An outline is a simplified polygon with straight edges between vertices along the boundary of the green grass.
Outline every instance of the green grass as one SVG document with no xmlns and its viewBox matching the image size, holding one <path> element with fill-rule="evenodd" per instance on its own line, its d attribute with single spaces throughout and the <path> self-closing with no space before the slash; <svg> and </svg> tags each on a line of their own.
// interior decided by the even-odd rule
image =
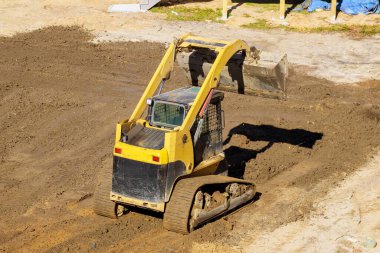
<svg viewBox="0 0 380 253">
<path fill-rule="evenodd" d="M 259 19 L 254 23 L 252 23 L 241 25 L 245 28 L 261 30 L 277 29 L 281 29 L 288 31 L 311 33 L 340 32 L 346 33 L 355 37 L 372 36 L 380 33 L 380 25 L 356 25 L 336 24 L 332 24 L 327 26 L 315 27 L 292 27 L 272 24 L 264 19 Z M 173 6 L 171 7 L 165 6 L 155 7 L 151 9 L 152 12 L 164 14 L 166 15 L 166 20 L 175 21 L 211 21 L 222 22 L 218 20 L 221 16 L 221 9 L 201 8 L 193 8 L 178 6 Z M 269 10 L 272 8 L 278 11 L 278 4 L 269 4 L 247 3 L 251 5 L 258 5 Z M 244 14 L 243 17 L 250 17 L 249 14 Z"/>
<path fill-rule="evenodd" d="M 310 15 L 310 14 L 311 13 L 306 10 L 302 10 L 297 12 L 295 12 L 299 14 Z"/>
<path fill-rule="evenodd" d="M 264 3 L 266 2 L 261 3 L 245 2 L 243 3 L 246 4 L 246 5 L 254 7 L 259 9 L 259 14 L 260 12 L 271 11 L 279 11 L 280 6 L 279 3 Z M 285 10 L 286 9 L 292 6 L 291 4 L 286 4 L 285 6 Z"/>
<path fill-rule="evenodd" d="M 218 18 L 220 18 L 222 14 L 221 13 L 221 9 L 201 8 L 190 8 L 184 7 L 177 6 L 173 7 L 155 7 L 151 9 L 152 12 L 164 14 L 166 15 L 166 20 L 175 21 L 208 21 L 206 20 L 214 21 L 218 21 Z M 178 15 L 175 14 L 177 13 Z"/>
<path fill-rule="evenodd" d="M 256 7 L 262 10 L 263 11 L 274 11 L 279 10 L 279 4 L 269 4 L 253 3 L 247 2 L 246 4 L 250 6 Z"/>
<path fill-rule="evenodd" d="M 242 27 L 252 29 L 262 30 L 277 29 L 282 29 L 288 31 L 311 33 L 341 32 L 346 33 L 353 36 L 357 37 L 370 36 L 375 35 L 380 33 L 380 26 L 376 25 L 356 25 L 336 24 L 332 24 L 327 26 L 315 27 L 292 27 L 280 25 L 276 25 L 270 24 L 267 20 L 263 19 L 258 19 L 255 23 L 251 23 L 242 25 Z"/>
<path fill-rule="evenodd" d="M 264 30 L 272 29 L 276 28 L 280 28 L 281 27 L 276 27 L 270 24 L 267 20 L 263 19 L 257 19 L 255 23 L 251 23 L 242 25 L 242 27 L 251 29 Z"/>
<path fill-rule="evenodd" d="M 332 24 L 330 25 L 321 27 L 301 28 L 294 28 L 286 27 L 286 29 L 291 31 L 310 32 L 314 33 L 335 32 L 341 32 L 346 33 L 350 35 L 358 37 L 363 36 L 370 36 L 375 35 L 380 33 L 380 26 L 376 25 L 357 25 L 337 24 Z"/>
</svg>

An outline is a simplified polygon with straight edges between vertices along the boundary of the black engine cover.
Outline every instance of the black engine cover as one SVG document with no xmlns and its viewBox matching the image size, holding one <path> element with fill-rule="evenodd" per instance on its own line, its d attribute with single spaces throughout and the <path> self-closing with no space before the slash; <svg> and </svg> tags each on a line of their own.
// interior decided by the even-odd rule
<svg viewBox="0 0 380 253">
<path fill-rule="evenodd" d="M 167 171 L 167 165 L 156 165 L 137 161 L 114 156 L 112 184 L 112 191 L 121 195 L 149 202 L 159 203 L 164 202 L 165 196 L 166 177 Z"/>
</svg>

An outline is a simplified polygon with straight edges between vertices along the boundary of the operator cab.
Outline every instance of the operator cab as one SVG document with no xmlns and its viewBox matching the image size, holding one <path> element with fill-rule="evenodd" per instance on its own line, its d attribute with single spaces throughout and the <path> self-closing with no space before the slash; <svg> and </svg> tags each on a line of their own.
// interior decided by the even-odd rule
<svg viewBox="0 0 380 253">
<path fill-rule="evenodd" d="M 174 90 L 161 94 L 155 96 L 151 99 L 147 101 L 149 107 L 147 120 L 149 121 L 150 125 L 161 128 L 167 128 L 172 129 L 176 127 L 181 126 L 192 104 L 200 89 L 199 87 L 186 87 Z"/>
<path fill-rule="evenodd" d="M 196 87 L 185 87 L 154 96 L 148 103 L 149 106 L 147 120 L 151 126 L 166 129 L 172 129 L 181 126 L 195 99 L 201 87 Z M 214 91 L 213 95 L 209 104 L 207 110 L 202 126 L 200 136 L 194 144 L 194 151 L 195 165 L 206 159 L 222 152 L 222 127 L 223 123 L 222 117 L 221 102 L 225 95 L 219 91 Z M 198 115 L 190 131 L 194 143 L 194 136 L 200 120 Z"/>
<path fill-rule="evenodd" d="M 174 90 L 161 94 L 155 96 L 147 101 L 148 105 L 149 105 L 147 121 L 149 122 L 151 126 L 162 128 L 174 129 L 176 127 L 181 126 L 197 95 L 201 87 L 185 87 L 178 89 Z M 215 100 L 221 101 L 223 98 L 223 93 L 216 91 L 213 95 L 211 103 L 217 101 Z"/>
<path fill-rule="evenodd" d="M 169 131 L 181 126 L 195 99 L 201 87 L 185 87 L 154 96 L 147 101 L 148 107 L 148 112 L 146 120 L 151 127 L 147 126 L 136 125 L 133 129 L 123 136 L 122 141 L 128 144 L 150 149 L 159 150 L 164 147 L 165 131 Z M 219 91 L 214 91 L 206 112 L 199 137 L 194 144 L 194 151 L 195 165 L 208 158 L 222 152 L 222 128 L 223 122 L 222 117 L 221 102 L 225 95 Z M 198 115 L 190 131 L 191 137 L 194 142 L 194 136 L 200 120 Z"/>
</svg>

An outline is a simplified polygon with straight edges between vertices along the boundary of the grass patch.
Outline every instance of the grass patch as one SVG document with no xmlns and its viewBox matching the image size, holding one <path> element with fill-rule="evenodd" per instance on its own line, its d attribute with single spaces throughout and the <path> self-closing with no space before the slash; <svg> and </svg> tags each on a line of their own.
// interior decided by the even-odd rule
<svg viewBox="0 0 380 253">
<path fill-rule="evenodd" d="M 255 23 L 251 23 L 242 25 L 242 27 L 251 29 L 264 30 L 272 29 L 276 28 L 280 28 L 281 27 L 276 27 L 268 22 L 267 20 L 263 19 L 257 19 Z"/>
<path fill-rule="evenodd" d="M 311 15 L 309 14 L 311 13 L 306 10 L 303 10 L 295 12 L 299 14 L 309 15 Z"/>
<path fill-rule="evenodd" d="M 164 7 L 155 7 L 151 9 L 152 12 L 164 14 L 166 15 L 166 20 L 175 21 L 209 21 L 207 20 L 214 21 L 218 21 L 219 17 L 220 19 L 222 14 L 221 9 L 201 8 L 192 8 L 173 6 L 175 7 L 166 7 L 162 6 Z"/>
<path fill-rule="evenodd" d="M 263 19 L 258 19 L 255 23 L 251 23 L 242 25 L 242 27 L 252 29 L 262 30 L 277 29 L 282 29 L 286 31 L 302 32 L 309 33 L 319 33 L 338 32 L 342 32 L 357 37 L 370 36 L 375 35 L 380 33 L 380 26 L 376 25 L 356 25 L 336 24 L 332 24 L 328 26 L 314 27 L 292 27 L 280 25 L 276 25 L 270 24 L 267 20 Z"/>
<path fill-rule="evenodd" d="M 354 26 L 353 30 L 358 29 L 361 34 L 369 36 L 375 35 L 380 33 L 380 26 L 378 25 L 362 25 L 358 26 Z"/>
<path fill-rule="evenodd" d="M 244 4 L 257 8 L 261 11 L 259 12 L 272 11 L 279 11 L 280 7 L 279 3 L 265 3 L 265 1 L 261 3 L 253 2 L 244 2 Z M 286 4 L 285 6 L 285 10 L 286 9 L 292 6 L 291 4 Z"/>
<path fill-rule="evenodd" d="M 296 28 L 286 27 L 287 30 L 293 31 L 310 32 L 314 33 L 335 32 L 340 32 L 347 33 L 353 36 L 357 36 L 361 37 L 366 36 L 372 36 L 380 33 L 380 26 L 376 25 L 357 25 L 337 24 L 332 24 L 328 26 L 319 27 L 303 28 Z"/>
</svg>

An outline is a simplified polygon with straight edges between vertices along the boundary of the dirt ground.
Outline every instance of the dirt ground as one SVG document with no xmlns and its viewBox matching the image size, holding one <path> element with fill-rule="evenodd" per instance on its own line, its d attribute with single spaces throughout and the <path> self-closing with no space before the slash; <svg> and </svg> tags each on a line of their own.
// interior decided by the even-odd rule
<svg viewBox="0 0 380 253">
<path fill-rule="evenodd" d="M 314 204 L 314 209 L 311 213 L 309 219 L 304 219 L 289 223 L 268 233 L 255 238 L 254 242 L 247 247 L 248 251 L 255 252 L 374 252 L 379 250 L 363 246 L 380 238 L 380 214 L 379 216 L 380 204 L 379 200 L 380 192 L 380 173 L 379 169 L 380 155 L 376 155 L 368 164 L 344 180 L 324 197 Z"/>
<path fill-rule="evenodd" d="M 165 15 L 151 12 L 141 13 L 107 13 L 108 5 L 116 3 L 111 0 L 67 0 L 63 1 L 55 0 L 42 0 L 38 1 L 22 0 L 1 0 L 0 5 L 0 35 L 8 36 L 54 25 L 71 26 L 75 25 L 83 27 L 95 35 L 94 42 L 125 41 L 148 41 L 166 43 L 171 42 L 174 38 L 190 32 L 197 35 L 222 39 L 243 39 L 250 45 L 262 50 L 274 53 L 286 53 L 290 62 L 298 65 L 307 66 L 303 71 L 309 75 L 330 80 L 339 84 L 355 83 L 368 80 L 380 80 L 380 55 L 375 52 L 380 52 L 380 35 L 360 39 L 350 38 L 339 33 L 324 34 L 287 32 L 282 30 L 261 30 L 245 29 L 240 26 L 242 22 L 250 23 L 258 19 L 265 18 L 274 23 L 279 22 L 276 11 L 258 11 L 254 8 L 265 8 L 265 3 L 258 7 L 247 4 L 231 3 L 231 5 L 239 5 L 232 11 L 232 16 L 226 23 L 204 22 L 171 22 L 165 20 Z M 313 25 L 329 25 L 329 12 L 320 12 L 309 15 L 292 12 L 286 20 L 291 26 L 301 24 L 307 27 L 313 27 Z M 345 24 L 380 24 L 379 15 L 360 15 L 356 16 L 338 15 L 338 22 Z M 178 6 L 192 7 L 196 6 L 213 8 L 218 6 L 220 0 L 200 1 L 182 3 Z M 133 2 L 135 0 L 118 0 L 117 3 Z M 252 0 L 256 5 L 260 5 L 261 1 Z M 247 18 L 246 14 L 252 16 Z"/>
<path fill-rule="evenodd" d="M 129 116 L 165 50 L 163 44 L 147 42 L 116 42 L 92 44 L 93 35 L 77 27 L 52 27 L 0 39 L 0 193 L 0 252 L 89 252 L 94 250 L 112 252 L 163 252 L 238 251 L 249 250 L 254 239 L 294 222 L 308 220 L 316 209 L 315 204 L 376 154 L 380 143 L 380 82 L 376 80 L 358 82 L 353 85 L 336 85 L 330 81 L 306 75 L 308 67 L 291 64 L 289 95 L 286 101 L 245 96 L 227 93 L 223 106 L 226 114 L 225 152 L 234 174 L 255 181 L 261 194 L 256 201 L 236 212 L 204 226 L 187 237 L 163 230 L 161 215 L 144 211 L 134 210 L 116 221 L 97 216 L 91 210 L 96 174 L 101 168 L 111 166 L 114 131 L 116 122 Z M 177 68 L 171 80 L 173 86 L 189 84 Z"/>
</svg>

